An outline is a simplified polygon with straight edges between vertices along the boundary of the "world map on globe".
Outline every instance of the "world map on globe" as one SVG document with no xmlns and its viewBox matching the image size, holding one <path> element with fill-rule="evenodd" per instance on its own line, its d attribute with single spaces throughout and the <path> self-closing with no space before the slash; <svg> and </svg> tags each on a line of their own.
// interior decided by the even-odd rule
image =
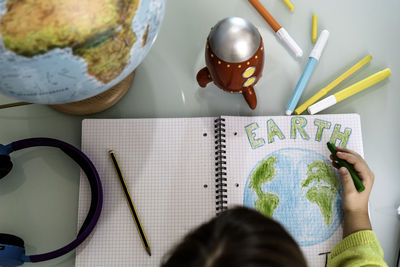
<svg viewBox="0 0 400 267">
<path fill-rule="evenodd" d="M 308 246 L 317 244 L 326 240 L 336 232 L 342 222 L 343 216 L 341 205 L 341 185 L 335 171 L 327 158 L 312 150 L 293 148 L 284 148 L 269 154 L 254 167 L 247 180 L 244 192 L 244 205 L 255 209 L 267 216 L 275 219 L 282 223 L 289 232 L 301 246 Z"/>
<path fill-rule="evenodd" d="M 54 0 L 0 0 L 0 91 L 8 96 L 34 103 L 51 104 L 57 104 L 73 102 L 88 98 L 101 93 L 117 84 L 133 71 L 138 66 L 150 49 L 158 33 L 165 11 L 165 0 L 66 0 L 62 1 Z"/>
</svg>

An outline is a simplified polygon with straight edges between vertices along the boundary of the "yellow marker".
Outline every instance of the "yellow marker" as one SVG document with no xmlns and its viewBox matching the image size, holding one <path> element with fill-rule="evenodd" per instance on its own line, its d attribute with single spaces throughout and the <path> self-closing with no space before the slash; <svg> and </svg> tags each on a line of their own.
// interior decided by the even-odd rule
<svg viewBox="0 0 400 267">
<path fill-rule="evenodd" d="M 294 11 L 294 7 L 292 3 L 291 4 L 290 0 L 282 0 L 290 10 L 291 11 L 293 12 Z"/>
<path fill-rule="evenodd" d="M 391 72 L 389 68 L 387 68 L 370 76 L 353 85 L 346 88 L 334 94 L 335 97 L 337 102 L 339 102 L 375 84 L 391 76 Z"/>
<path fill-rule="evenodd" d="M 364 90 L 373 85 L 387 78 L 392 74 L 389 68 L 385 68 L 387 69 L 382 70 L 344 89 L 316 103 L 308 108 L 308 112 L 311 114 L 315 114 L 353 95 Z"/>
<path fill-rule="evenodd" d="M 150 246 L 144 231 L 138 216 L 132 200 L 128 189 L 120 168 L 114 151 L 110 149 L 109 153 L 113 163 L 116 171 L 124 193 L 126 200 L 127 201 L 132 215 L 141 238 L 144 247 L 147 253 L 151 256 L 151 253 Z"/>
<path fill-rule="evenodd" d="M 367 63 L 372 60 L 372 56 L 368 55 L 349 69 L 344 73 L 325 87 L 322 89 L 317 93 L 296 109 L 295 108 L 294 114 L 299 115 L 304 112 L 307 108 L 313 104 L 325 95 L 353 73 L 354 73 L 362 67 Z"/>
<path fill-rule="evenodd" d="M 312 17 L 312 42 L 315 43 L 317 39 L 317 15 L 314 14 Z"/>
</svg>

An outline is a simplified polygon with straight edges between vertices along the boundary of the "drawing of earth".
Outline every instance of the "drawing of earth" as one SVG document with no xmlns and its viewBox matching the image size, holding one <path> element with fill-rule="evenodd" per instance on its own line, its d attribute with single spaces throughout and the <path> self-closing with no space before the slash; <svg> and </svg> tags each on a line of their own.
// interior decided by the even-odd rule
<svg viewBox="0 0 400 267">
<path fill-rule="evenodd" d="M 165 11 L 165 0 L 29 0 L 20 1 L 12 0 L 0 0 L 0 92 L 14 98 L 34 103 L 47 104 L 59 104 L 77 101 L 97 95 L 117 84 L 134 71 L 149 51 L 159 31 Z"/>
<path fill-rule="evenodd" d="M 312 150 L 293 148 L 285 148 L 274 152 L 266 156 L 262 161 L 258 162 L 249 175 L 244 191 L 244 205 L 255 209 L 267 216 L 275 219 L 281 223 L 295 239 L 300 246 L 311 246 L 322 242 L 330 238 L 338 229 L 343 219 L 343 212 L 341 206 L 341 196 L 342 188 L 336 170 L 332 167 L 329 159 L 322 155 Z"/>
</svg>

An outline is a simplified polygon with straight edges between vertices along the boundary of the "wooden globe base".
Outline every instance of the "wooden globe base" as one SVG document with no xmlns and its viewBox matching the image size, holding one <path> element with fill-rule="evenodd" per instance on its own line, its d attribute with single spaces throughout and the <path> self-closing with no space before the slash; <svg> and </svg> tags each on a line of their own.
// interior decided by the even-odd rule
<svg viewBox="0 0 400 267">
<path fill-rule="evenodd" d="M 54 109 L 60 112 L 73 115 L 88 115 L 100 112 L 105 110 L 109 108 L 118 102 L 126 93 L 132 84 L 135 73 L 135 70 L 120 82 L 106 91 L 100 94 L 84 100 L 64 104 L 50 105 L 49 106 Z"/>
</svg>

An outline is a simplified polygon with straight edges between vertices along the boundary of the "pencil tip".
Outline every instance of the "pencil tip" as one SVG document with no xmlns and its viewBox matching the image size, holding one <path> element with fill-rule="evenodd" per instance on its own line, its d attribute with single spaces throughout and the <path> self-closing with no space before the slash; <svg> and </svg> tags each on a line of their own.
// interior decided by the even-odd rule
<svg viewBox="0 0 400 267">
<path fill-rule="evenodd" d="M 109 153 L 114 153 L 114 150 L 110 149 L 112 150 L 109 150 Z"/>
<path fill-rule="evenodd" d="M 146 247 L 146 250 L 149 255 L 150 257 L 151 255 L 151 251 L 149 247 Z"/>
</svg>

